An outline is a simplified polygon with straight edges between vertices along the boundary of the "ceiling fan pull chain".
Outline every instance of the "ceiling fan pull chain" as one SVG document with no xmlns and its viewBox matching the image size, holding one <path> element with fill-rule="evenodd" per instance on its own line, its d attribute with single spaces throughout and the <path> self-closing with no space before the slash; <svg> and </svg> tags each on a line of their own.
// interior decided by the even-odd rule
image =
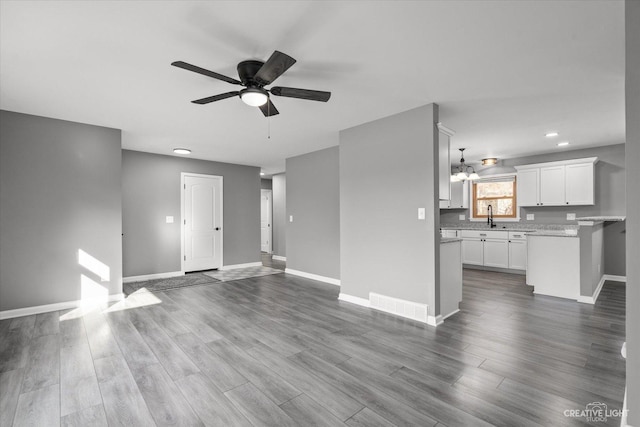
<svg viewBox="0 0 640 427">
<path fill-rule="evenodd" d="M 268 139 L 270 139 L 270 116 L 271 118 L 270 109 L 270 103 L 268 99 L 267 107 L 267 111 L 268 127 Z"/>
</svg>

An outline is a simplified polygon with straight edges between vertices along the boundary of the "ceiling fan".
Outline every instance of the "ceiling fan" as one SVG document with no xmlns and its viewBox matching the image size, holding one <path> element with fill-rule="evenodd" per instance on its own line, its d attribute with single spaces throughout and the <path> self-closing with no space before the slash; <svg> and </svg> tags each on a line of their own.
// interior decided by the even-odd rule
<svg viewBox="0 0 640 427">
<path fill-rule="evenodd" d="M 229 92 L 192 101 L 197 104 L 206 104 L 235 96 L 239 96 L 247 105 L 259 107 L 263 114 L 267 117 L 280 114 L 270 99 L 270 95 L 325 102 L 329 100 L 332 93 L 328 92 L 277 86 L 269 89 L 264 88 L 271 84 L 297 61 L 283 52 L 275 51 L 266 62 L 255 60 L 247 60 L 239 63 L 237 69 L 240 80 L 235 79 L 182 61 L 174 61 L 171 65 L 233 84 L 245 86 L 243 90 Z"/>
</svg>

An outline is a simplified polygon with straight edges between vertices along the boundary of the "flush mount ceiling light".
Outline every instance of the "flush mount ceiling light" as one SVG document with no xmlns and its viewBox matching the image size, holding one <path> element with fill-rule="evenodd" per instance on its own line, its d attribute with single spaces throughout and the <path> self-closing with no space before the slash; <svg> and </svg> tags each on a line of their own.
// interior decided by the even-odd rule
<svg viewBox="0 0 640 427">
<path fill-rule="evenodd" d="M 489 166 L 497 164 L 497 158 L 484 158 L 486 159 L 482 159 L 482 165 L 485 166 Z"/>
<path fill-rule="evenodd" d="M 568 141 L 564 141 L 559 143 L 556 145 L 560 147 L 567 146 L 569 145 L 569 142 Z"/>
<path fill-rule="evenodd" d="M 266 174 L 264 172 L 260 172 L 260 176 L 264 176 Z"/>
<path fill-rule="evenodd" d="M 465 164 L 465 160 L 463 156 L 465 148 L 460 148 L 461 155 L 460 164 L 457 169 L 459 170 L 456 173 L 452 174 L 451 180 L 454 181 L 475 180 L 480 178 L 478 174 L 477 174 L 472 166 Z"/>
<path fill-rule="evenodd" d="M 183 155 L 187 155 L 191 153 L 191 150 L 184 148 L 174 148 L 173 151 L 174 153 Z"/>
<path fill-rule="evenodd" d="M 250 106 L 256 107 L 264 105 L 268 101 L 268 96 L 266 90 L 254 87 L 250 87 L 240 91 L 240 96 L 243 102 Z"/>
<path fill-rule="evenodd" d="M 558 136 L 559 134 L 560 133 L 553 131 L 555 132 L 550 132 L 545 134 L 545 137 L 549 138 Z"/>
</svg>

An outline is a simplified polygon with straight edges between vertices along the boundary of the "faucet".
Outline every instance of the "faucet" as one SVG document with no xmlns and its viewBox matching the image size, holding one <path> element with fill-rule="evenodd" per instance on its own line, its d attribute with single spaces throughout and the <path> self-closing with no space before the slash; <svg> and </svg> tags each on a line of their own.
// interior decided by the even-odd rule
<svg viewBox="0 0 640 427">
<path fill-rule="evenodd" d="M 488 208 L 488 220 L 487 222 L 490 226 L 490 228 L 495 228 L 496 226 L 496 225 L 493 220 L 493 209 L 491 204 L 489 204 L 487 210 Z"/>
</svg>

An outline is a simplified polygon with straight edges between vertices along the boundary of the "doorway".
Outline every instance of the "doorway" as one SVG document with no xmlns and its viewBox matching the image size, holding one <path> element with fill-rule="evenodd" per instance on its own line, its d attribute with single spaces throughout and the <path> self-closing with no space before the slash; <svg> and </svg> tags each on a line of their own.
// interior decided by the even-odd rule
<svg viewBox="0 0 640 427">
<path fill-rule="evenodd" d="M 272 245 L 272 190 L 261 189 L 261 252 L 271 254 L 273 250 Z"/>
<path fill-rule="evenodd" d="M 182 271 L 186 272 L 216 269 L 222 267 L 223 257 L 223 177 L 219 176 L 185 173 L 181 173 L 181 203 L 182 225 L 181 229 L 182 267 Z"/>
</svg>

